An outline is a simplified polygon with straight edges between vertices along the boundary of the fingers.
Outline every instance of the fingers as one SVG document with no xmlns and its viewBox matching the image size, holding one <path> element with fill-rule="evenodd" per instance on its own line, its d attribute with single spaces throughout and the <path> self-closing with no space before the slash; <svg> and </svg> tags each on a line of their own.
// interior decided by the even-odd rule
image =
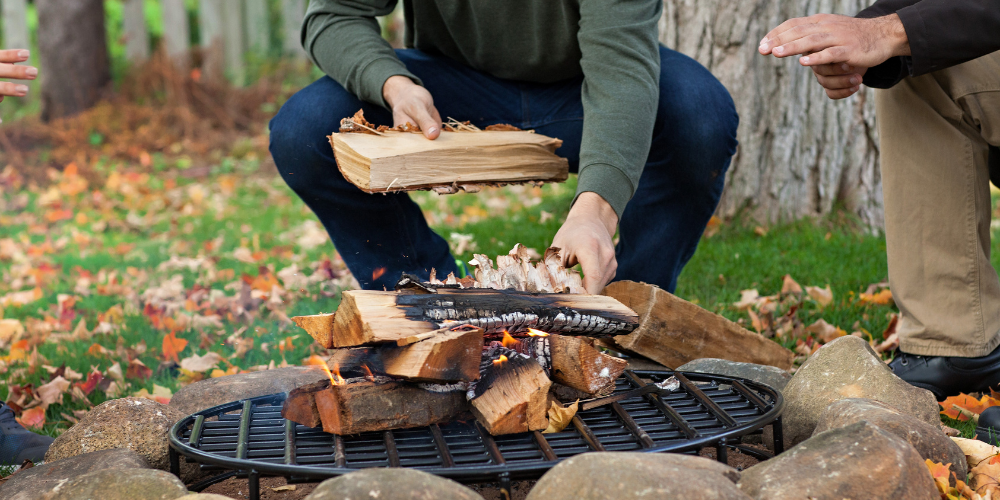
<svg viewBox="0 0 1000 500">
<path fill-rule="evenodd" d="M 802 57 L 799 61 L 802 66 L 810 66 L 825 65 L 843 61 L 849 59 L 847 51 L 844 47 L 828 45 L 827 47 L 815 50 L 816 53 Z"/>
<path fill-rule="evenodd" d="M 849 97 L 857 92 L 860 88 L 860 86 L 855 86 L 845 89 L 838 89 L 832 90 L 830 89 L 826 89 L 826 93 L 830 99 L 836 100 L 843 99 Z"/>
<path fill-rule="evenodd" d="M 836 38 L 825 32 L 816 32 L 811 29 L 809 33 L 790 41 L 784 42 L 782 45 L 774 46 L 771 51 L 773 56 L 781 58 L 796 55 L 808 54 L 802 59 L 807 59 L 814 55 L 812 53 L 830 49 L 836 44 Z M 836 61 L 825 61 L 831 63 Z"/>
<path fill-rule="evenodd" d="M 24 62 L 28 60 L 30 56 L 30 52 L 28 50 L 20 49 L 13 49 L 9 50 L 0 50 L 0 63 L 15 63 Z"/>
<path fill-rule="evenodd" d="M 25 80 L 34 80 L 38 74 L 38 69 L 30 66 L 18 66 L 11 64 L 0 63 L 0 78 L 7 78 Z"/>
<path fill-rule="evenodd" d="M 846 63 L 834 63 L 832 64 L 828 64 L 813 66 L 811 66 L 812 71 L 818 76 L 830 76 L 849 75 L 856 72 L 856 68 Z"/>
<path fill-rule="evenodd" d="M 857 74 L 852 74 L 850 75 L 826 76 L 816 75 L 817 79 L 821 86 L 827 89 L 832 90 L 846 89 L 852 87 L 860 85 L 862 82 L 862 77 Z"/>
<path fill-rule="evenodd" d="M 20 84 L 16 84 L 9 82 L 0 82 L 0 96 L 8 96 L 23 97 L 27 95 L 29 89 L 27 85 Z"/>
<path fill-rule="evenodd" d="M 584 287 L 588 294 L 596 295 L 601 293 L 605 286 L 614 278 L 617 268 L 617 262 L 613 252 L 609 253 L 603 252 L 599 249 L 588 248 L 579 252 L 576 257 L 580 264 L 584 275 Z"/>
<path fill-rule="evenodd" d="M 771 31 L 761 40 L 759 50 L 761 54 L 765 55 L 770 54 L 772 48 L 783 43 L 774 43 L 774 40 L 782 36 L 789 36 L 785 34 L 789 31 L 804 25 L 812 24 L 816 22 L 815 16 L 809 16 L 809 17 L 789 19 Z M 795 38 L 788 38 L 790 40 Z"/>
<path fill-rule="evenodd" d="M 437 120 L 431 113 L 432 109 L 435 115 L 438 114 L 431 103 L 429 110 L 427 106 L 415 105 L 412 109 L 408 110 L 407 114 L 412 117 L 420 128 L 426 138 L 431 139 L 436 139 L 440 134 L 441 123 L 439 117 Z"/>
</svg>

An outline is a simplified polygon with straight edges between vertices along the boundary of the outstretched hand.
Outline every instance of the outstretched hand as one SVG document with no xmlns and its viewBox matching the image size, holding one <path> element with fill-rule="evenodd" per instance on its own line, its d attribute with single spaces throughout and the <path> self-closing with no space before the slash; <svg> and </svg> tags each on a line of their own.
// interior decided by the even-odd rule
<svg viewBox="0 0 1000 500">
<path fill-rule="evenodd" d="M 584 275 L 584 287 L 588 294 L 599 294 L 615 276 L 617 268 L 614 245 L 612 238 L 617 228 L 618 218 L 612 207 L 598 194 L 591 192 L 584 192 L 577 199 L 570 211 L 566 220 L 553 239 L 552 245 L 561 249 L 565 268 L 580 264 Z"/>
<path fill-rule="evenodd" d="M 17 66 L 16 63 L 28 61 L 30 54 L 28 50 L 18 49 L 12 50 L 0 50 L 0 78 L 27 80 L 33 80 L 37 77 L 38 71 L 36 68 L 29 66 Z M 29 89 L 27 85 L 19 84 L 8 82 L 0 81 L 0 102 L 2 102 L 5 96 L 9 96 L 22 97 L 27 95 Z"/>
<path fill-rule="evenodd" d="M 399 75 L 395 75 L 388 78 L 383 86 L 383 96 L 392 109 L 394 126 L 402 126 L 409 122 L 419 126 L 424 136 L 432 140 L 437 138 L 440 134 L 442 123 L 440 115 L 434 105 L 432 96 L 425 88 L 414 83 L 410 78 Z"/>
</svg>

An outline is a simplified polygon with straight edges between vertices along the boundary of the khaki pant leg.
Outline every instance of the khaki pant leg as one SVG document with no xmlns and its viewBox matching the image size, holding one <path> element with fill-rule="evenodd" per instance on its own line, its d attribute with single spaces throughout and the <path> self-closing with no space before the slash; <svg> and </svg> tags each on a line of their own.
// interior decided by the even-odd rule
<svg viewBox="0 0 1000 500">
<path fill-rule="evenodd" d="M 955 67 L 903 81 L 891 89 L 876 92 L 890 287 L 901 314 L 898 330 L 901 350 L 912 354 L 974 357 L 989 354 L 1000 342 L 1000 282 L 989 260 L 991 208 L 987 159 L 989 145 L 1000 145 L 1000 52 Z"/>
</svg>

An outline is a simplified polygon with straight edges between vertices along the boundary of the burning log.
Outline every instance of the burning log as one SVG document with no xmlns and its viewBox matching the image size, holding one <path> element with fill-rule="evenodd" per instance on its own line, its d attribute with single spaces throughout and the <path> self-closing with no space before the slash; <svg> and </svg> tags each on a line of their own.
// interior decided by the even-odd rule
<svg viewBox="0 0 1000 500">
<path fill-rule="evenodd" d="M 552 335 L 547 337 L 550 343 L 551 361 L 551 374 L 554 381 L 589 394 L 597 394 L 618 378 L 628 366 L 628 361 L 598 351 L 592 344 L 592 340 L 587 338 Z"/>
<path fill-rule="evenodd" d="M 480 376 L 480 360 L 484 334 L 480 328 L 464 325 L 456 328 L 438 330 L 417 336 L 420 340 L 403 346 L 384 344 L 374 347 L 335 349 L 326 364 L 330 369 L 342 373 L 359 376 L 367 374 L 384 375 L 411 381 L 445 383 L 477 380 Z"/>
<path fill-rule="evenodd" d="M 503 357 L 494 362 L 476 385 L 474 397 L 471 401 L 473 414 L 490 434 L 499 435 L 540 430 L 544 430 L 548 425 L 547 413 L 548 409 L 548 393 L 551 383 L 540 364 L 524 356 L 518 355 L 509 358 Z"/>
<path fill-rule="evenodd" d="M 499 334 L 506 330 L 515 333 L 534 328 L 560 334 L 593 336 L 623 334 L 632 331 L 638 324 L 638 315 L 611 297 L 571 294 L 541 294 L 504 290 L 482 289 L 438 289 L 436 293 L 389 292 L 357 290 L 344 292 L 342 302 L 334 321 L 332 344 L 337 347 L 348 347 L 397 341 L 433 330 L 467 324 L 482 328 L 486 334 Z"/>
<path fill-rule="evenodd" d="M 325 348 L 329 348 L 333 347 L 333 339 L 332 335 L 335 315 L 331 314 L 322 314 L 291 317 L 292 321 L 305 330 L 315 339 L 315 341 Z"/>
<path fill-rule="evenodd" d="M 292 390 L 285 401 L 282 411 L 282 417 L 307 426 L 315 427 L 321 424 L 325 432 L 341 435 L 355 434 L 363 432 L 418 427 L 449 421 L 466 415 L 469 409 L 464 385 L 448 386 L 421 385 L 396 381 L 382 377 L 366 377 L 343 380 L 337 384 L 327 380 Z"/>
<path fill-rule="evenodd" d="M 748 330 L 720 316 L 677 297 L 653 285 L 628 281 L 620 281 L 611 284 L 604 290 L 604 294 L 617 299 L 640 314 L 642 319 L 641 326 L 631 333 L 614 337 L 616 345 L 625 350 L 639 354 L 669 367 L 676 367 L 694 359 L 707 357 L 727 359 L 733 361 L 770 365 L 787 370 L 792 367 L 793 353 L 775 342 Z"/>
<path fill-rule="evenodd" d="M 563 141 L 528 131 L 481 131 L 465 132 L 445 131 L 434 141 L 427 140 L 419 133 L 385 130 L 372 133 L 335 133 L 329 136 L 338 168 L 347 180 L 369 194 L 437 188 L 446 193 L 461 189 L 475 191 L 478 184 L 541 182 L 562 182 L 568 178 L 568 161 L 553 154 Z"/>
</svg>

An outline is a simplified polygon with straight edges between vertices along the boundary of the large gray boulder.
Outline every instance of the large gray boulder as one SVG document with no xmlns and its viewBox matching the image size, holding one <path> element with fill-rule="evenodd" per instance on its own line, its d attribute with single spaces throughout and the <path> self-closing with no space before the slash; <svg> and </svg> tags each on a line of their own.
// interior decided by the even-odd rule
<svg viewBox="0 0 1000 500">
<path fill-rule="evenodd" d="M 91 472 L 108 469 L 142 469 L 149 468 L 149 464 L 144 457 L 129 449 L 108 449 L 79 455 L 54 462 L 50 462 L 17 472 L 6 481 L 0 485 L 0 498 L 7 500 L 38 500 L 58 485 Z"/>
<path fill-rule="evenodd" d="M 735 469 L 710 459 L 694 456 L 670 454 L 654 454 L 627 452 L 595 452 L 578 455 L 558 464 L 542 477 L 528 495 L 526 500 L 589 500 L 648 498 L 663 498 L 691 500 L 749 500 L 735 484 L 740 475 Z"/>
<path fill-rule="evenodd" d="M 305 500 L 335 500 L 358 499 L 397 500 L 484 500 L 475 491 L 456 482 L 424 472 L 412 469 L 390 468 L 386 469 L 366 469 L 323 481 L 312 493 L 307 496 Z"/>
<path fill-rule="evenodd" d="M 833 429 L 843 427 L 862 421 L 866 421 L 877 426 L 881 429 L 905 440 L 924 458 L 940 463 L 949 464 L 958 478 L 966 478 L 968 471 L 968 466 L 963 452 L 959 446 L 942 431 L 940 425 L 931 425 L 896 410 L 883 403 L 868 399 L 848 398 L 831 403 L 821 416 L 813 435 Z"/>
<path fill-rule="evenodd" d="M 811 436 L 821 415 L 832 402 L 848 398 L 861 398 L 874 399 L 928 424 L 939 425 L 939 407 L 933 394 L 925 389 L 914 387 L 896 376 L 863 339 L 852 336 L 843 336 L 825 345 L 810 357 L 796 372 L 782 392 L 785 400 L 783 419 L 784 438 L 789 445 L 800 443 Z"/>
<path fill-rule="evenodd" d="M 88 412 L 78 423 L 62 434 L 53 442 L 45 456 L 46 462 L 53 462 L 93 451 L 120 448 L 131 449 L 144 457 L 152 468 L 169 471 L 168 442 L 168 433 L 173 424 L 183 416 L 179 411 L 149 399 L 128 397 L 106 401 Z M 199 473 L 196 465 L 182 461 L 182 478 L 192 481 Z"/>
<path fill-rule="evenodd" d="M 57 486 L 41 499 L 46 500 L 173 500 L 187 494 L 188 490 L 176 476 L 164 471 L 149 469 L 105 469 L 79 476 Z"/>
<path fill-rule="evenodd" d="M 854 499 L 879 500 L 938 500 L 940 496 L 920 454 L 906 441 L 867 422 L 861 422 L 820 433 L 772 459 L 745 470 L 739 482 L 739 488 L 757 500 L 831 500 Z"/>
<path fill-rule="evenodd" d="M 172 396 L 169 406 L 184 416 L 219 405 L 239 400 L 289 391 L 300 386 L 315 382 L 326 378 L 325 372 L 317 368 L 295 366 L 206 379 L 185 386 Z"/>
<path fill-rule="evenodd" d="M 786 371 L 776 367 L 751 363 L 739 362 L 716 358 L 700 358 L 689 362 L 677 368 L 677 371 L 713 374 L 735 377 L 762 383 L 781 391 L 791 378 L 791 374 Z"/>
</svg>

